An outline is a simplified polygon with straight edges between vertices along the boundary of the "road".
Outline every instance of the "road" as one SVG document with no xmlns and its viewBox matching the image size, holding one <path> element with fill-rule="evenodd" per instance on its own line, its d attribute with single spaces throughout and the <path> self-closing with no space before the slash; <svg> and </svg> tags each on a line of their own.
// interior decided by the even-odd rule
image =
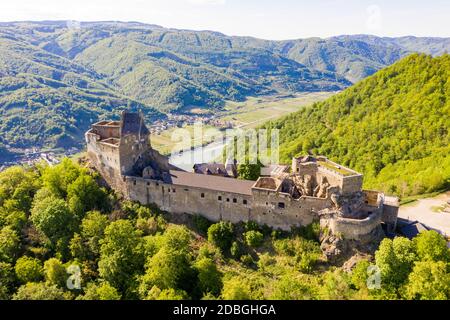
<svg viewBox="0 0 450 320">
<path fill-rule="evenodd" d="M 450 213 L 442 212 L 437 212 L 433 210 L 433 208 L 444 205 L 446 201 L 450 200 L 450 191 L 439 195 L 437 197 L 421 199 L 411 204 L 409 204 L 400 207 L 399 212 L 399 217 L 402 218 L 412 220 L 416 220 L 431 228 L 436 230 L 447 236 L 450 236 Z"/>
</svg>

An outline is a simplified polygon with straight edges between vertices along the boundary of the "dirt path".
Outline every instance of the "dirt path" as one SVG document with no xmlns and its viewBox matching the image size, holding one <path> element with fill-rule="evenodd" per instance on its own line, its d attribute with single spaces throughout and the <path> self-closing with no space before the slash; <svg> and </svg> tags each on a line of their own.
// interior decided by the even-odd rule
<svg viewBox="0 0 450 320">
<path fill-rule="evenodd" d="M 421 199 L 411 204 L 406 205 L 400 207 L 399 212 L 399 217 L 402 218 L 412 220 L 416 220 L 435 230 L 439 231 L 446 236 L 450 236 L 450 213 L 442 212 L 437 212 L 433 210 L 433 208 L 444 205 L 446 201 L 450 200 L 450 192 L 447 192 L 433 198 L 429 198 Z"/>
</svg>

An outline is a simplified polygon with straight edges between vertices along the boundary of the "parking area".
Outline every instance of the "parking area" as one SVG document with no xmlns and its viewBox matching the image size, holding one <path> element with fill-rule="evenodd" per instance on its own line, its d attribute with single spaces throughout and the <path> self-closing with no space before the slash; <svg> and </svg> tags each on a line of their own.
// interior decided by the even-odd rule
<svg viewBox="0 0 450 320">
<path fill-rule="evenodd" d="M 440 209 L 446 206 L 447 202 L 450 201 L 450 191 L 431 198 L 421 199 L 413 203 L 400 207 L 399 212 L 399 217 L 405 219 L 418 221 L 430 228 L 438 231 L 444 235 L 450 238 L 450 212 L 445 212 Z"/>
</svg>

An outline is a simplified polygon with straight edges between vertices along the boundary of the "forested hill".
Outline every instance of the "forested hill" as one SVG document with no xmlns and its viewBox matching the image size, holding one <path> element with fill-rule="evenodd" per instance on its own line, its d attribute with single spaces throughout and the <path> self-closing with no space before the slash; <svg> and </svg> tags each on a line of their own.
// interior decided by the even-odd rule
<svg viewBox="0 0 450 320">
<path fill-rule="evenodd" d="M 450 187 L 450 54 L 435 58 L 425 55 L 414 54 L 379 72 L 356 85 L 329 99 L 302 110 L 278 121 L 268 123 L 266 127 L 280 128 L 281 157 L 285 162 L 295 155 L 308 152 L 325 155 L 334 160 L 364 173 L 366 187 L 380 189 L 403 196 L 433 191 Z"/>
<path fill-rule="evenodd" d="M 221 108 L 227 100 L 240 101 L 250 96 L 317 91 L 334 91 L 343 89 L 384 67 L 415 51 L 439 55 L 450 49 L 450 38 L 381 38 L 370 36 L 343 36 L 324 39 L 315 38 L 284 41 L 273 41 L 244 37 L 231 37 L 217 32 L 168 29 L 160 26 L 129 22 L 93 22 L 77 24 L 62 21 L 0 23 L 0 143 L 20 148 L 35 146 L 65 147 L 82 144 L 82 135 L 92 121 L 116 115 L 124 108 L 142 109 L 149 120 L 168 112 L 179 113 L 199 107 L 213 111 Z"/>
</svg>

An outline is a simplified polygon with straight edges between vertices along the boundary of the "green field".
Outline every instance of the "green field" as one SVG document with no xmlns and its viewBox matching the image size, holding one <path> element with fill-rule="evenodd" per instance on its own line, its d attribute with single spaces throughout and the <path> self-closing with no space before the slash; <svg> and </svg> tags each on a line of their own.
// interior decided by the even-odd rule
<svg viewBox="0 0 450 320">
<path fill-rule="evenodd" d="M 311 93 L 303 93 L 294 95 L 284 96 L 252 97 L 243 102 L 227 102 L 223 112 L 220 113 L 220 119 L 232 121 L 235 123 L 235 127 L 250 128 L 257 127 L 267 121 L 276 119 L 298 110 L 303 107 L 311 104 L 315 102 L 322 101 L 335 94 L 334 92 L 315 92 Z"/>
<path fill-rule="evenodd" d="M 217 119 L 234 122 L 233 128 L 255 128 L 267 121 L 276 119 L 298 110 L 317 101 L 322 101 L 336 93 L 333 92 L 317 92 L 313 93 L 303 93 L 294 95 L 282 96 L 252 97 L 243 102 L 227 102 L 223 110 L 217 113 Z M 164 154 L 168 154 L 178 142 L 172 140 L 172 135 L 177 128 L 171 128 L 157 135 L 153 134 L 151 138 L 152 146 L 157 150 Z M 208 134 L 207 130 L 215 127 L 205 125 L 203 128 L 203 141 L 195 141 L 190 145 L 197 146 L 210 142 L 214 139 L 214 134 Z M 194 127 L 192 126 L 183 127 L 193 135 Z M 188 147 L 189 143 L 183 145 L 183 148 Z"/>
<path fill-rule="evenodd" d="M 164 131 L 159 134 L 152 134 L 150 139 L 153 148 L 154 148 L 163 154 L 169 154 L 176 145 L 178 150 L 185 150 L 190 148 L 191 146 L 196 147 L 213 141 L 215 136 L 212 132 L 217 133 L 220 131 L 212 126 L 207 125 L 203 125 L 202 128 L 203 139 L 198 139 L 194 140 L 194 125 L 190 125 L 182 128 L 171 128 Z M 191 137 L 191 142 L 184 140 L 180 139 L 176 139 L 176 135 L 172 140 L 172 135 L 176 133 L 180 134 L 184 133 L 180 130 L 186 130 L 186 133 L 189 133 Z"/>
</svg>

